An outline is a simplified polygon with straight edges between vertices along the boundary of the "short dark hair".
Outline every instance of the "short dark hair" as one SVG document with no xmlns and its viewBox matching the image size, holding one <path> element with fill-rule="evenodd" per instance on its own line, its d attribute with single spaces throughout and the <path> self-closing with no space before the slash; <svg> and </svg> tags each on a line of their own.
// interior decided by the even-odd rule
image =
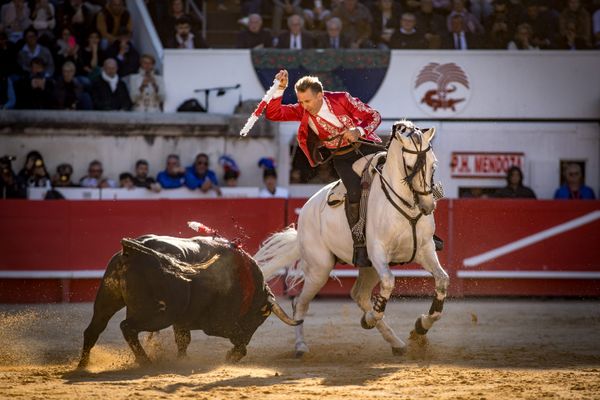
<svg viewBox="0 0 600 400">
<path fill-rule="evenodd" d="M 46 67 L 46 63 L 45 60 L 40 57 L 33 57 L 30 61 L 30 66 L 34 65 L 35 64 L 39 65 L 45 68 Z"/>
<path fill-rule="evenodd" d="M 191 19 L 189 16 L 185 15 L 184 16 L 177 18 L 175 22 L 175 26 L 185 24 L 187 24 L 191 26 Z"/>
<path fill-rule="evenodd" d="M 140 159 L 136 162 L 135 166 L 136 168 L 140 166 L 140 165 L 144 165 L 148 166 L 149 165 L 147 161 L 144 159 Z"/>
<path fill-rule="evenodd" d="M 120 181 L 125 179 L 129 179 L 133 181 L 134 179 L 133 175 L 131 173 L 127 172 L 124 172 L 119 175 L 119 179 Z"/>
<path fill-rule="evenodd" d="M 265 179 L 268 177 L 272 177 L 277 178 L 277 173 L 275 169 L 271 168 L 265 168 L 263 172 L 263 179 Z"/>
</svg>

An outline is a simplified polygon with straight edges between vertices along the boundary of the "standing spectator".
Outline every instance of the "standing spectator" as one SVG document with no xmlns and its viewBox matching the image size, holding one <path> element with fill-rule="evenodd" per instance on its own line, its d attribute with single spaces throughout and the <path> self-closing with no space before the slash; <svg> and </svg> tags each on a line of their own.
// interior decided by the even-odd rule
<svg viewBox="0 0 600 400">
<path fill-rule="evenodd" d="M 56 170 L 56 174 L 52 178 L 52 187 L 78 187 L 78 185 L 72 182 L 73 167 L 67 163 L 63 163 L 58 165 Z"/>
<path fill-rule="evenodd" d="M 32 25 L 38 31 L 38 37 L 47 36 L 50 40 L 54 39 L 53 31 L 56 25 L 55 10 L 54 5 L 47 0 L 35 0 L 35 5 L 31 14 Z"/>
<path fill-rule="evenodd" d="M 400 29 L 393 33 L 390 42 L 390 47 L 393 49 L 422 49 L 427 48 L 428 45 L 422 32 L 418 31 L 416 25 L 416 18 L 414 14 L 410 13 L 403 13 L 400 22 Z"/>
<path fill-rule="evenodd" d="M 258 14 L 250 14 L 248 17 L 248 25 L 239 32 L 237 36 L 236 45 L 237 48 L 259 49 L 260 48 L 271 48 L 273 44 L 273 38 L 270 31 L 263 27 L 263 18 Z"/>
<path fill-rule="evenodd" d="M 447 33 L 446 22 L 443 16 L 435 12 L 433 6 L 433 0 L 420 0 L 420 9 L 415 14 L 417 21 L 416 25 L 418 28 L 424 35 L 430 49 L 439 49 L 442 45 L 442 38 L 446 36 Z"/>
<path fill-rule="evenodd" d="M 369 39 L 371 35 L 371 27 L 373 20 L 370 12 L 364 4 L 358 2 L 358 0 L 345 0 L 332 11 L 332 16 L 340 18 L 347 34 L 351 42 L 351 48 L 371 47 L 371 43 Z"/>
<path fill-rule="evenodd" d="M 319 36 L 317 43 L 317 48 L 328 49 L 326 48 L 336 49 L 349 48 L 351 44 L 349 39 L 343 31 L 343 25 L 341 20 L 336 17 L 332 17 L 327 21 L 326 26 L 326 31 L 324 35 Z"/>
<path fill-rule="evenodd" d="M 18 64 L 25 73 L 29 73 L 31 62 L 33 58 L 39 58 L 43 60 L 45 67 L 46 76 L 51 77 L 54 73 L 54 61 L 51 53 L 47 47 L 38 44 L 38 38 L 36 30 L 32 28 L 28 28 L 24 34 L 25 40 L 25 44 L 19 52 L 18 55 Z"/>
<path fill-rule="evenodd" d="M 109 58 L 104 61 L 101 77 L 94 82 L 92 88 L 92 98 L 95 110 L 131 110 L 132 105 L 126 84 L 121 80 L 117 73 L 118 69 L 117 63 L 113 58 Z"/>
<path fill-rule="evenodd" d="M 373 18 L 371 40 L 375 46 L 381 49 L 388 49 L 390 43 L 391 37 L 395 30 L 399 28 L 399 23 L 401 15 L 401 10 L 397 3 L 392 0 L 378 0 L 376 4 L 377 4 L 372 14 Z"/>
<path fill-rule="evenodd" d="M 263 180 L 264 186 L 259 192 L 259 198 L 289 198 L 289 193 L 287 189 L 282 187 L 277 186 L 277 171 L 273 168 L 265 168 L 263 172 Z"/>
<path fill-rule="evenodd" d="M 4 156 L 0 158 L 0 198 L 5 199 L 26 198 L 27 196 L 26 190 L 24 186 L 17 177 L 12 168 L 12 161 L 16 158 L 9 156 Z"/>
<path fill-rule="evenodd" d="M 113 188 L 117 187 L 116 183 L 112 179 L 104 178 L 103 175 L 103 167 L 102 163 L 98 160 L 94 160 L 89 163 L 88 170 L 88 175 L 84 176 L 80 181 L 81 187 L 94 188 L 112 187 Z"/>
<path fill-rule="evenodd" d="M 62 76 L 57 80 L 54 88 L 53 99 L 54 103 L 58 109 L 65 110 L 91 110 L 93 106 L 91 98 L 87 92 L 85 92 L 83 85 L 75 78 L 76 68 L 74 62 L 68 61 L 62 66 Z"/>
<path fill-rule="evenodd" d="M 452 0 L 452 10 L 447 18 L 447 25 L 448 31 L 452 32 L 452 19 L 455 15 L 459 15 L 463 17 L 465 31 L 470 33 L 479 35 L 484 33 L 483 27 L 476 17 L 468 11 L 465 4 L 466 0 Z"/>
<path fill-rule="evenodd" d="M 218 196 L 221 196 L 221 191 L 218 185 L 218 181 L 215 172 L 209 169 L 209 158 L 205 153 L 201 153 L 196 156 L 194 164 L 186 168 L 185 173 L 185 184 L 190 190 L 200 189 L 204 194 L 211 190 L 214 190 Z"/>
<path fill-rule="evenodd" d="M 301 0 L 273 0 L 272 28 L 273 34 L 277 36 L 281 33 L 282 22 L 284 18 L 288 18 L 293 15 L 303 15 L 303 10 L 300 6 Z"/>
<path fill-rule="evenodd" d="M 308 29 L 313 30 L 319 30 L 323 28 L 323 23 L 330 18 L 331 12 L 329 5 L 330 2 L 326 0 L 308 0 L 302 4 L 307 7 L 303 9 L 303 13 Z"/>
<path fill-rule="evenodd" d="M 285 31 L 280 34 L 277 41 L 277 48 L 298 50 L 303 49 L 310 49 L 314 47 L 313 38 L 311 34 L 303 30 L 304 24 L 303 18 L 299 15 L 294 14 L 288 17 L 287 24 L 290 31 Z"/>
<path fill-rule="evenodd" d="M 14 43 L 18 42 L 24 35 L 24 31 L 31 25 L 30 14 L 30 10 L 25 0 L 13 0 L 5 4 L 4 4 L 0 10 L 0 31 L 6 32 L 9 40 Z"/>
<path fill-rule="evenodd" d="M 106 54 L 100 46 L 100 34 L 96 31 L 91 31 L 88 36 L 86 46 L 81 48 L 79 58 L 82 67 L 83 73 L 87 79 L 89 84 L 93 81 L 100 77 L 102 71 L 101 66 L 106 59 Z"/>
<path fill-rule="evenodd" d="M 16 99 L 16 109 L 51 109 L 55 107 L 53 99 L 54 83 L 52 79 L 47 76 L 44 60 L 40 58 L 33 58 L 29 68 L 30 72 L 28 77 L 20 79 L 15 85 Z"/>
<path fill-rule="evenodd" d="M 587 47 L 591 47 L 591 17 L 588 11 L 581 5 L 580 0 L 567 0 L 567 6 L 561 13 L 559 19 L 561 36 L 565 37 L 566 36 L 569 23 L 573 24 L 576 28 L 575 33 L 575 37 L 583 41 Z"/>
<path fill-rule="evenodd" d="M 185 177 L 185 170 L 181 167 L 180 160 L 179 156 L 175 154 L 170 154 L 167 158 L 166 165 L 166 169 L 158 174 L 157 180 L 161 187 L 165 189 L 173 189 L 182 187 L 184 185 Z"/>
<path fill-rule="evenodd" d="M 61 30 L 67 27 L 71 30 L 77 41 L 81 47 L 85 44 L 89 34 L 94 28 L 95 30 L 94 21 L 95 15 L 88 5 L 85 4 L 83 0 L 64 0 L 57 10 L 57 21 Z"/>
<path fill-rule="evenodd" d="M 123 0 L 108 0 L 106 6 L 98 13 L 96 21 L 96 27 L 101 36 L 101 45 L 103 49 L 107 48 L 110 45 L 118 38 L 118 34 L 122 29 L 126 29 L 128 32 L 132 32 L 132 23 L 129 11 L 126 8 Z"/>
<path fill-rule="evenodd" d="M 207 44 L 201 36 L 194 33 L 192 31 L 191 25 L 189 17 L 185 16 L 176 21 L 175 26 L 175 32 L 168 41 L 167 48 L 189 49 L 208 48 Z"/>
<path fill-rule="evenodd" d="M 569 200 L 585 199 L 592 200 L 596 198 L 593 189 L 585 185 L 584 183 L 581 166 L 576 163 L 571 163 L 567 165 L 565 173 L 566 183 L 557 189 L 554 195 L 554 199 L 571 199 Z"/>
<path fill-rule="evenodd" d="M 36 186 L 36 183 L 45 178 L 49 178 L 47 171 L 45 169 L 45 165 L 44 160 L 41 154 L 37 150 L 32 150 L 27 154 L 24 166 L 19 172 L 18 176 L 18 180 L 26 187 L 31 186 Z M 40 186 L 45 186 L 45 180 L 43 185 Z"/>
<path fill-rule="evenodd" d="M 508 50 L 539 50 L 539 48 L 533 45 L 532 40 L 533 31 L 529 24 L 523 23 L 518 26 L 515 33 L 514 39 L 507 46 Z"/>
<path fill-rule="evenodd" d="M 19 66 L 17 62 L 17 53 L 18 55 L 17 46 L 13 42 L 9 41 L 6 33 L 0 30 L 0 60 L 3 60 L 0 64 L 0 76 L 4 76 L 9 77 L 18 75 L 21 71 Z"/>
<path fill-rule="evenodd" d="M 0 73 L 0 110 L 4 110 L 13 109 L 16 104 L 16 97 L 12 81 L 9 77 L 5 75 Z"/>
<path fill-rule="evenodd" d="M 536 196 L 532 189 L 528 187 L 523 185 L 523 174 L 520 168 L 516 166 L 513 166 L 508 169 L 506 178 L 507 182 L 507 186 L 503 188 L 497 190 L 494 197 L 501 198 L 531 198 L 535 200 Z"/>
<path fill-rule="evenodd" d="M 136 187 L 143 187 L 153 191 L 158 192 L 161 190 L 161 186 L 156 181 L 153 177 L 149 176 L 149 165 L 147 161 L 143 159 L 141 159 L 136 162 L 135 169 L 135 175 L 133 178 L 133 182 Z"/>
<path fill-rule="evenodd" d="M 138 71 L 140 64 L 140 59 L 139 54 L 131 41 L 131 34 L 126 28 L 119 31 L 117 38 L 107 50 L 107 57 L 116 59 L 118 66 L 118 72 L 120 77 L 125 77 Z"/>
<path fill-rule="evenodd" d="M 449 49 L 460 50 L 476 49 L 480 47 L 478 37 L 474 34 L 465 30 L 463 15 L 457 14 L 451 17 L 451 33 L 443 38 L 443 48 Z"/>
<path fill-rule="evenodd" d="M 165 99 L 165 90 L 163 78 L 157 75 L 154 70 L 155 64 L 155 60 L 153 56 L 146 54 L 141 57 L 140 64 L 140 68 L 138 73 L 130 77 L 130 84 L 129 89 L 134 111 L 151 112 L 161 112 L 163 103 Z"/>
</svg>

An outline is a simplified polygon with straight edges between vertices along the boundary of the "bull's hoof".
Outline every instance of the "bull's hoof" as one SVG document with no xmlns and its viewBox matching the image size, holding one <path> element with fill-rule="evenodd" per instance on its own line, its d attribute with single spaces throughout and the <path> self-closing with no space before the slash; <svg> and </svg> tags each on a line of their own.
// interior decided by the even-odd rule
<svg viewBox="0 0 600 400">
<path fill-rule="evenodd" d="M 152 364 L 151 359 L 146 356 L 142 357 L 138 357 L 136 358 L 136 362 L 141 366 L 148 366 Z"/>
<path fill-rule="evenodd" d="M 79 370 L 84 369 L 88 366 L 89 362 L 89 358 L 84 359 L 82 358 L 79 362 L 77 366 L 78 371 Z"/>
<path fill-rule="evenodd" d="M 362 328 L 367 330 L 372 329 L 375 327 L 375 323 L 374 325 L 369 325 L 366 320 L 366 314 L 364 314 L 362 315 L 360 323 Z"/>
<path fill-rule="evenodd" d="M 296 344 L 295 349 L 295 358 L 299 358 L 297 359 L 303 358 L 304 355 L 309 352 L 309 349 L 305 342 L 300 342 Z"/>
<path fill-rule="evenodd" d="M 406 347 L 392 347 L 392 352 L 394 356 L 404 356 L 406 353 Z"/>
<path fill-rule="evenodd" d="M 237 363 L 238 362 L 246 355 L 245 352 L 241 352 L 235 349 L 234 349 L 227 351 L 226 360 L 229 362 Z"/>
</svg>

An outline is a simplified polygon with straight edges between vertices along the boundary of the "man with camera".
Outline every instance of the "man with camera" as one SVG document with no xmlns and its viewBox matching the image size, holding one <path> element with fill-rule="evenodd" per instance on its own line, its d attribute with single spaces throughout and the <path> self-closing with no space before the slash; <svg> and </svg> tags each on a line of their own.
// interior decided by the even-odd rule
<svg viewBox="0 0 600 400">
<path fill-rule="evenodd" d="M 0 199 L 7 199 L 26 198 L 26 188 L 18 179 L 12 168 L 12 162 L 17 158 L 7 155 L 0 158 Z"/>
</svg>

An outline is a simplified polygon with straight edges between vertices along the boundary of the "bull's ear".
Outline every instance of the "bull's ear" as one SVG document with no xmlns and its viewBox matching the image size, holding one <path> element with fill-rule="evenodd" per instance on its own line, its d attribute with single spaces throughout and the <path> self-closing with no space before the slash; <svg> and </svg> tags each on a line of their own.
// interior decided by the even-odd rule
<svg viewBox="0 0 600 400">
<path fill-rule="evenodd" d="M 432 140 L 435 135 L 435 131 L 436 131 L 435 127 L 432 127 L 423 132 L 423 136 L 426 141 L 429 142 Z"/>
</svg>

